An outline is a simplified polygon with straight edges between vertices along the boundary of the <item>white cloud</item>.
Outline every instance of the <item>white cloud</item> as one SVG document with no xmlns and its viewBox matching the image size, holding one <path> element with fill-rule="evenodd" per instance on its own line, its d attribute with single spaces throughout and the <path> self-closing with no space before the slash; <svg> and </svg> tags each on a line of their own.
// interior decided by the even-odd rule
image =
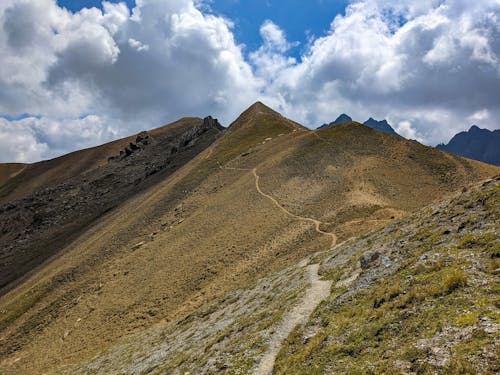
<svg viewBox="0 0 500 375">
<path fill-rule="evenodd" d="M 71 151 L 79 147 L 80 118 L 88 114 L 107 119 L 114 124 L 118 134 L 123 135 L 169 122 L 183 116 L 204 116 L 210 114 L 217 116 L 227 123 L 258 96 L 259 83 L 234 40 L 230 22 L 220 17 L 204 14 L 197 9 L 191 0 L 138 0 L 135 8 L 131 11 L 123 4 L 103 3 L 103 11 L 94 8 L 72 13 L 57 6 L 55 0 L 21 0 L 2 3 L 0 9 L 0 53 L 0 113 L 15 117 L 25 113 L 36 115 L 47 121 L 43 126 L 58 123 L 58 132 L 69 132 L 65 145 L 48 144 L 54 153 Z M 102 122 L 94 121 L 92 125 L 97 133 L 103 131 Z M 20 154 L 15 159 L 4 155 L 0 161 L 19 160 L 25 157 Z M 57 133 L 47 132 L 45 136 L 54 140 Z M 96 145 L 102 137 L 91 137 Z"/>
<path fill-rule="evenodd" d="M 149 45 L 141 43 L 141 42 L 136 40 L 132 38 L 129 38 L 128 42 L 130 46 L 130 47 L 134 48 L 137 52 L 145 51 L 149 50 Z"/>
<path fill-rule="evenodd" d="M 335 18 L 327 35 L 309 41 L 308 48 L 299 61 L 290 56 L 290 50 L 295 44 L 287 40 L 284 30 L 268 19 L 260 28 L 263 44 L 246 59 L 234 39 L 232 21 L 211 14 L 206 2 L 189 0 L 137 0 L 135 9 L 129 10 L 124 3 L 103 3 L 103 11 L 94 8 L 72 13 L 57 6 L 56 0 L 1 0 L 0 6 L 0 113 L 14 117 L 27 113 L 38 116 L 19 121 L 2 120 L 0 161 L 28 160 L 49 157 L 168 122 L 183 116 L 215 115 L 227 124 L 256 99 L 262 99 L 289 116 L 311 127 L 333 120 L 341 112 L 349 113 L 356 120 L 363 121 L 369 117 L 386 118 L 403 134 L 430 144 L 446 141 L 455 133 L 468 127 L 474 122 L 483 127 L 496 128 L 500 117 L 500 3 L 496 0 L 467 1 L 463 0 L 357 0 L 351 2 L 344 15 Z"/>
<path fill-rule="evenodd" d="M 32 162 L 55 157 L 68 151 L 68 145 L 75 149 L 81 149 L 104 143 L 115 138 L 118 134 L 118 130 L 108 125 L 106 120 L 94 115 L 90 115 L 80 119 L 64 120 L 65 121 L 51 120 L 46 118 L 28 117 L 20 120 L 10 121 L 0 117 L 0 156 L 0 160 L 22 162 Z"/>
<path fill-rule="evenodd" d="M 410 121 L 402 121 L 400 122 L 395 127 L 397 133 L 404 137 L 408 139 L 412 139 L 414 140 L 421 141 L 421 139 L 418 135 L 416 130 L 413 127 Z"/>
<path fill-rule="evenodd" d="M 2 146 L 0 149 L 0 160 L 15 162 L 33 162 L 42 159 L 49 148 L 48 145 L 39 141 L 34 131 L 29 126 L 25 126 L 22 122 L 11 122 L 4 119 L 0 118 L 0 143 Z"/>
<path fill-rule="evenodd" d="M 346 10 L 345 16 L 337 16 L 333 21 L 328 35 L 315 40 L 301 61 L 281 68 L 266 89 L 266 93 L 270 98 L 280 93 L 282 110 L 287 114 L 310 126 L 314 126 L 330 121 L 343 112 L 362 122 L 370 116 L 391 119 L 395 123 L 411 123 L 415 137 L 431 145 L 449 139 L 452 134 L 470 126 L 467 122 L 471 113 L 486 109 L 492 115 L 479 125 L 486 127 L 498 127 L 500 97 L 500 35 L 499 2 L 486 0 L 473 2 L 444 0 L 436 1 L 363 1 L 354 1 Z"/>
<path fill-rule="evenodd" d="M 266 20 L 260 27 L 260 33 L 264 43 L 258 50 L 250 54 L 250 60 L 255 68 L 257 76 L 261 78 L 266 82 L 271 82 L 283 71 L 287 68 L 296 64 L 297 62 L 295 58 L 286 56 L 286 52 L 296 44 L 294 43 L 289 43 L 286 38 L 284 31 L 277 25 L 270 20 Z"/>
</svg>

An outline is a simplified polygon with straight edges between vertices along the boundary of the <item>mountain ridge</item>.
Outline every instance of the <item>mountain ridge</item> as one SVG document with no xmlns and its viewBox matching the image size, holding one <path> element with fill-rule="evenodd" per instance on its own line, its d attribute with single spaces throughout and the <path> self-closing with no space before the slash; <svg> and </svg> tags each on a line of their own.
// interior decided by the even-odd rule
<svg viewBox="0 0 500 375">
<path fill-rule="evenodd" d="M 0 316 L 0 363 L 6 374 L 57 372 L 65 366 L 85 362 L 103 350 L 112 350 L 113 344 L 161 323 L 197 319 L 189 316 L 219 298 L 251 285 L 267 275 L 282 271 L 306 258 L 331 248 L 334 234 L 340 243 L 386 225 L 445 195 L 498 172 L 499 168 L 457 157 L 398 137 L 392 137 L 357 123 L 349 123 L 315 131 L 304 128 L 278 114 L 257 107 L 240 118 L 234 127 L 216 134 L 168 176 L 158 176 L 158 181 L 127 199 L 114 209 L 92 222 L 90 227 L 62 248 L 59 254 L 0 299 L 0 309 L 6 313 Z M 140 156 L 142 151 L 128 160 L 133 167 Z M 305 288 L 304 279 L 299 271 L 296 282 Z M 277 300 L 284 301 L 288 298 L 284 292 Z M 301 293 L 287 296 L 294 301 Z"/>
<path fill-rule="evenodd" d="M 440 144 L 436 146 L 438 149 L 452 153 L 469 158 L 500 166 L 500 130 L 496 130 L 482 129 L 475 125 L 473 125 L 468 131 L 464 131 L 457 134 L 446 144 Z"/>
<path fill-rule="evenodd" d="M 400 136 L 389 124 L 386 119 L 378 121 L 371 117 L 362 124 L 366 126 L 376 130 L 382 131 L 389 134 Z M 344 113 L 343 113 L 334 121 L 328 124 L 324 124 L 317 129 L 324 129 L 332 126 L 336 126 L 341 124 L 353 122 L 352 118 Z"/>
</svg>

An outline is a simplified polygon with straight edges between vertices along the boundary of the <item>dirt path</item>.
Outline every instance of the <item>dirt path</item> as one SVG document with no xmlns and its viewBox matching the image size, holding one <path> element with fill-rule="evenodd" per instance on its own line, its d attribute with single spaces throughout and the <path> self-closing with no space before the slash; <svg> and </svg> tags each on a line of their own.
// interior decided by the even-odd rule
<svg viewBox="0 0 500 375">
<path fill-rule="evenodd" d="M 262 191 L 259 183 L 260 181 L 260 177 L 257 173 L 257 168 L 250 169 L 246 168 L 240 168 L 228 167 L 222 166 L 218 161 L 219 168 L 223 170 L 253 171 L 252 172 L 255 178 L 255 187 L 258 193 L 268 199 L 272 201 L 274 205 L 282 211 L 289 216 L 299 220 L 311 222 L 315 225 L 315 229 L 319 234 L 327 236 L 331 238 L 331 247 L 335 246 L 337 242 L 337 237 L 335 234 L 321 230 L 320 225 L 321 227 L 322 222 L 316 219 L 297 215 L 289 211 L 278 202 L 276 198 Z"/>
<path fill-rule="evenodd" d="M 329 236 L 331 239 L 331 247 L 335 246 L 337 239 L 336 235 L 332 233 L 326 232 L 320 229 L 321 221 L 312 218 L 300 216 L 292 213 L 282 206 L 275 198 L 268 194 L 262 191 L 259 184 L 260 177 L 257 173 L 255 167 L 252 171 L 255 178 L 255 186 L 258 192 L 263 196 L 267 198 L 273 202 L 278 208 L 288 215 L 292 217 L 297 219 L 314 223 L 316 232 L 317 232 L 323 235 Z"/>
<path fill-rule="evenodd" d="M 320 303 L 330 295 L 331 281 L 321 281 L 318 275 L 319 264 L 307 265 L 307 270 L 311 285 L 302 300 L 296 305 L 289 312 L 285 314 L 280 324 L 271 338 L 269 344 L 269 348 L 253 371 L 252 373 L 256 375 L 267 375 L 272 374 L 274 366 L 275 360 L 280 350 L 282 341 L 286 339 L 298 324 L 305 324 L 311 314 Z"/>
<path fill-rule="evenodd" d="M 311 285 L 307 290 L 303 299 L 284 315 L 278 327 L 272 336 L 269 343 L 269 348 L 253 371 L 254 375 L 265 375 L 272 374 L 275 361 L 281 347 L 282 341 L 286 339 L 298 324 L 305 324 L 311 314 L 319 304 L 330 295 L 331 281 L 325 281 L 321 280 L 318 274 L 319 264 L 315 264 L 307 266 L 307 259 L 302 266 L 307 267 L 307 271 Z M 331 248 L 335 246 L 337 242 L 337 238 L 335 234 L 323 231 L 320 227 L 322 222 L 316 219 L 297 215 L 289 211 L 279 203 L 277 199 L 261 190 L 260 183 L 260 177 L 257 172 L 256 168 L 251 169 L 228 167 L 224 167 L 219 163 L 219 169 L 246 171 L 251 171 L 255 178 L 255 187 L 258 193 L 264 197 L 270 200 L 273 204 L 287 215 L 296 219 L 313 223 L 317 232 L 322 235 L 325 235 L 331 238 Z"/>
</svg>

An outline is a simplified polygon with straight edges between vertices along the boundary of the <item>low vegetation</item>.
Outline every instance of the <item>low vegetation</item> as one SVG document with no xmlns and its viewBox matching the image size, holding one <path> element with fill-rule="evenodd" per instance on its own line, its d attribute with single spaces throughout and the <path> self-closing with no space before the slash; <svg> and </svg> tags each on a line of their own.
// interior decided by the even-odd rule
<svg viewBox="0 0 500 375">
<path fill-rule="evenodd" d="M 498 251 L 500 240 L 498 234 L 500 211 L 500 190 L 498 182 L 491 182 L 473 191 L 456 197 L 449 202 L 429 208 L 402 222 L 370 235 L 354 246 L 346 246 L 338 250 L 350 259 L 341 263 L 335 260 L 339 255 L 325 262 L 324 277 L 339 280 L 339 274 L 351 275 L 359 265 L 357 260 L 364 253 L 376 251 L 380 253 L 378 260 L 363 269 L 357 279 L 349 287 L 339 286 L 333 289 L 330 300 L 318 309 L 307 326 L 298 328 L 284 344 L 277 362 L 276 374 L 308 374 L 341 373 L 361 374 L 438 373 L 464 374 L 477 373 L 496 373 L 500 368 L 497 353 L 498 327 L 500 323 L 500 306 L 498 296 Z M 315 331 L 315 336 L 304 344 L 305 332 Z"/>
</svg>

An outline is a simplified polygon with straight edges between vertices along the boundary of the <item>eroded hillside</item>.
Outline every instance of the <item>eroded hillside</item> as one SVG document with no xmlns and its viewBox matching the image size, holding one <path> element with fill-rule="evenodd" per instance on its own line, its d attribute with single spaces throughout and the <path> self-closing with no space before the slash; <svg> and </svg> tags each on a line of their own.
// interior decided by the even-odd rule
<svg viewBox="0 0 500 375">
<path fill-rule="evenodd" d="M 204 120 L 192 118 L 181 120 L 171 125 L 148 132 L 143 132 L 130 139 L 121 140 L 45 162 L 28 165 L 10 177 L 0 189 L 17 187 L 7 197 L 23 195 L 21 199 L 14 199 L 0 206 L 0 294 L 13 287 L 16 281 L 69 244 L 100 217 L 132 197 L 166 178 L 214 142 L 222 133 L 223 127 L 210 118 Z M 112 152 L 105 160 L 101 158 Z M 4 171 L 10 165 L 4 165 Z M 49 185 L 47 179 L 53 181 Z"/>
</svg>

